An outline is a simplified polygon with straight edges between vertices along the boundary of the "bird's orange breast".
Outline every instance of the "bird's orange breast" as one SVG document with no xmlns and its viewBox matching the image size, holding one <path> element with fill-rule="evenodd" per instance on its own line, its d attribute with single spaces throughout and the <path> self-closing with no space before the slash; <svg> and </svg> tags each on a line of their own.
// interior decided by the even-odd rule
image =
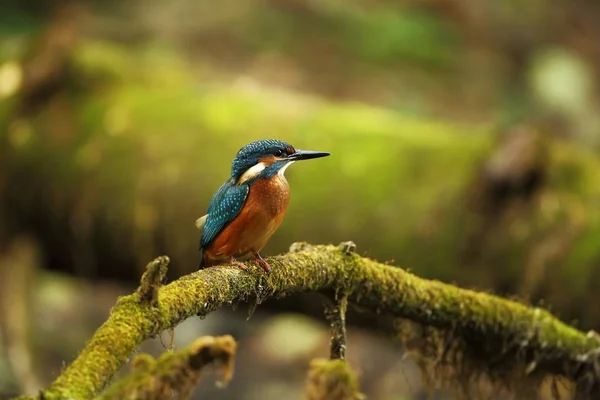
<svg viewBox="0 0 600 400">
<path fill-rule="evenodd" d="M 262 250 L 272 235 L 280 225 L 282 221 L 289 202 L 289 186 L 284 176 L 277 174 L 273 178 L 257 180 L 251 187 L 245 203 L 237 217 L 220 232 L 213 241 L 204 249 L 206 258 L 217 260 L 225 260 L 232 256 L 237 257 L 247 256 Z"/>
</svg>

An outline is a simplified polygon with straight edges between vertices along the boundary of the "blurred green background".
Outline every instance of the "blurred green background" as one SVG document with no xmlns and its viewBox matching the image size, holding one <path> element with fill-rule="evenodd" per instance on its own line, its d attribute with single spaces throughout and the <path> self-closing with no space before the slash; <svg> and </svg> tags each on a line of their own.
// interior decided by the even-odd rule
<svg viewBox="0 0 600 400">
<path fill-rule="evenodd" d="M 475 2 L 454 0 L 323 0 L 128 1 L 4 0 L 0 6 L 0 367 L 0 399 L 19 393 L 33 393 L 56 377 L 105 318 L 117 295 L 132 291 L 148 260 L 163 253 L 171 256 L 170 280 L 195 270 L 198 238 L 193 221 L 205 213 L 210 196 L 229 175 L 231 161 L 239 147 L 258 138 L 279 138 L 301 148 L 332 152 L 332 157 L 291 167 L 287 173 L 293 195 L 285 221 L 264 251 L 264 256 L 285 252 L 292 242 L 334 243 L 353 239 L 362 255 L 404 267 L 420 275 L 504 295 L 542 306 L 583 330 L 600 330 L 600 101 L 600 2 L 589 0 Z M 244 309 L 220 311 L 202 321 L 188 321 L 176 330 L 176 344 L 182 347 L 201 334 L 232 333 L 241 343 L 235 378 L 226 390 L 216 390 L 206 381 L 197 392 L 206 399 L 301 399 L 309 359 L 328 354 L 328 333 L 320 313 L 320 297 L 308 295 L 265 303 L 247 323 Z M 389 321 L 357 314 L 350 318 L 349 358 L 360 372 L 362 389 L 372 400 L 422 399 L 426 392 L 415 364 L 402 359 L 402 347 L 384 334 Z M 142 348 L 156 355 L 164 349 L 156 339 Z M 440 389 L 438 399 L 453 398 Z"/>
</svg>

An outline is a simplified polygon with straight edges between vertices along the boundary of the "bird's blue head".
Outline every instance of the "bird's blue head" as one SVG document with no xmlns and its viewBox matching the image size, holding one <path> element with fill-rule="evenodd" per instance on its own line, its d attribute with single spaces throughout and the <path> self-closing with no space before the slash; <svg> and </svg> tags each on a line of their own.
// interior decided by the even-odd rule
<svg viewBox="0 0 600 400">
<path fill-rule="evenodd" d="M 278 140 L 270 139 L 256 141 L 248 144 L 239 150 L 232 163 L 232 179 L 238 184 L 252 181 L 261 178 L 269 178 L 274 176 L 279 173 L 283 174 L 286 168 L 292 163 L 296 161 L 328 156 L 330 153 L 325 152 L 302 150 L 296 149 L 288 143 Z"/>
</svg>

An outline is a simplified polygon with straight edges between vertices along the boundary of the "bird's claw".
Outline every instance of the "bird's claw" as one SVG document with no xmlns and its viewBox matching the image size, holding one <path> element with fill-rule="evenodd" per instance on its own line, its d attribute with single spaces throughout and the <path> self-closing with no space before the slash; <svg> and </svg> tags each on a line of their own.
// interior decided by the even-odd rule
<svg viewBox="0 0 600 400">
<path fill-rule="evenodd" d="M 249 270 L 248 269 L 248 267 L 243 263 L 239 261 L 232 257 L 231 256 L 230 262 L 231 264 L 236 266 L 245 271 Z"/>
<path fill-rule="evenodd" d="M 261 257 L 259 253 L 255 253 L 255 259 L 259 265 L 263 268 L 266 273 L 270 273 L 271 269 L 268 263 Z"/>
<path fill-rule="evenodd" d="M 255 259 L 260 266 L 264 269 L 266 273 L 270 273 L 271 269 L 267 262 L 258 254 L 255 254 Z M 245 271 L 249 270 L 248 269 L 248 266 L 242 262 L 237 260 L 233 257 L 229 258 L 231 264 L 236 266 Z"/>
</svg>

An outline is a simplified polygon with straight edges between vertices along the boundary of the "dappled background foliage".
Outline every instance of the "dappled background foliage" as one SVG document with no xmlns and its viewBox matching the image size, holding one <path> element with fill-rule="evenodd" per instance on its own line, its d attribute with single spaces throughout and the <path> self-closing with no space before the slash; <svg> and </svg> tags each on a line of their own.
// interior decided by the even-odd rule
<svg viewBox="0 0 600 400">
<path fill-rule="evenodd" d="M 254 139 L 273 137 L 288 141 L 298 147 L 332 152 L 331 158 L 290 167 L 287 175 L 292 187 L 292 201 L 284 223 L 265 250 L 265 255 L 284 252 L 294 240 L 324 243 L 353 239 L 360 254 L 407 268 L 418 274 L 540 304 L 584 330 L 600 329 L 600 174 L 599 145 L 600 3 L 590 0 L 481 2 L 452 0 L 366 1 L 251 0 L 195 1 L 5 1 L 0 6 L 0 288 L 3 361 L 0 365 L 0 396 L 34 389 L 58 374 L 63 360 L 70 360 L 105 316 L 115 297 L 135 285 L 147 260 L 164 253 L 171 257 L 170 280 L 195 270 L 198 237 L 193 220 L 204 214 L 210 196 L 229 175 L 230 161 L 241 146 Z M 183 346 L 202 333 L 232 333 L 240 343 L 235 377 L 222 399 L 300 397 L 309 360 L 325 352 L 328 344 L 318 296 L 300 296 L 267 303 L 246 323 L 246 312 L 220 312 L 204 321 L 189 321 L 177 330 L 176 343 Z M 373 399 L 420 398 L 425 392 L 417 369 L 401 358 L 404 351 L 381 334 L 392 328 L 387 320 L 352 314 L 348 357 L 361 372 L 361 389 Z M 205 383 L 204 394 L 217 393 Z M 159 342 L 147 346 L 160 353 Z M 313 315 L 313 320 L 291 312 Z"/>
</svg>

